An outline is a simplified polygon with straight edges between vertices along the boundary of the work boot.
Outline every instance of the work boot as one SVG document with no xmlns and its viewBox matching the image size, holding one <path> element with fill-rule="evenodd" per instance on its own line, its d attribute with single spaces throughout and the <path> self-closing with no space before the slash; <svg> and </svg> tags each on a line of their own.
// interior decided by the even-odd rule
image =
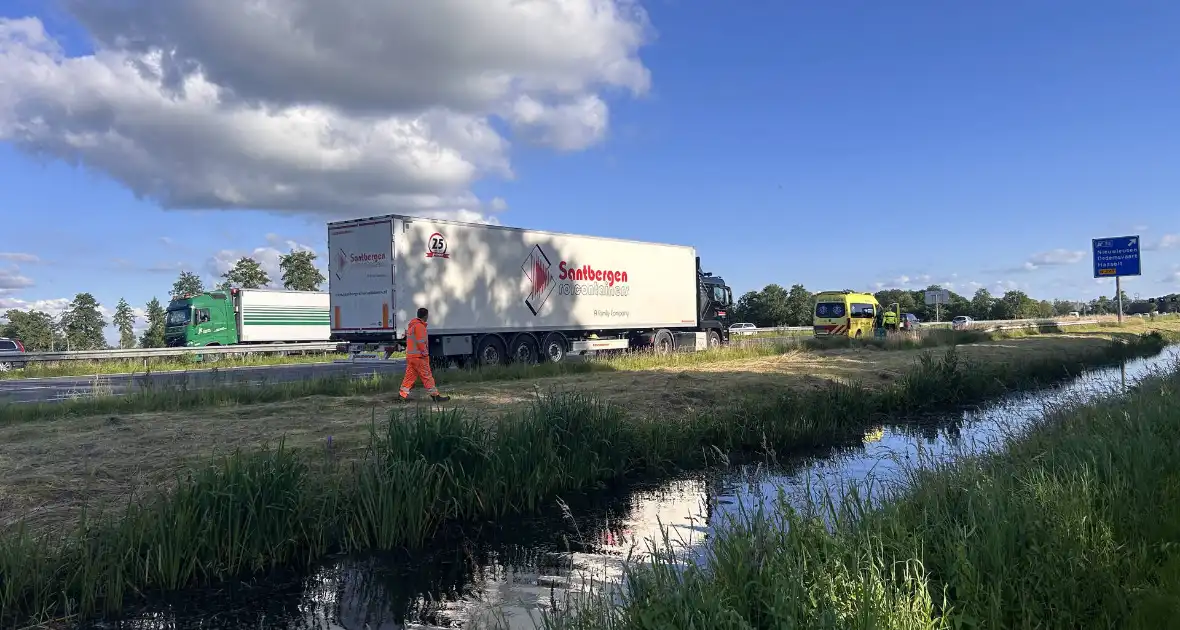
<svg viewBox="0 0 1180 630">
<path fill-rule="evenodd" d="M 436 394 L 432 396 L 432 401 L 440 403 L 449 401 L 451 397 L 443 395 Z"/>
</svg>

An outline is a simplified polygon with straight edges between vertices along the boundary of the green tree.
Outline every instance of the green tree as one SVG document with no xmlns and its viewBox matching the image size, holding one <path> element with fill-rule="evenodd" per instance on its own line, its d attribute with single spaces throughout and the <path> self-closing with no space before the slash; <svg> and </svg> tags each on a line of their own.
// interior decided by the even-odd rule
<svg viewBox="0 0 1180 630">
<path fill-rule="evenodd" d="M 901 289 L 884 289 L 876 292 L 874 295 L 883 308 L 888 309 L 892 303 L 898 303 L 901 313 L 915 313 L 916 316 L 919 311 L 917 302 L 915 301 L 914 292 Z"/>
<path fill-rule="evenodd" d="M 748 291 L 739 297 L 734 306 L 733 313 L 733 319 L 734 323 L 743 322 L 755 323 L 757 304 L 759 297 L 759 291 Z"/>
<path fill-rule="evenodd" d="M 47 313 L 39 311 L 25 311 L 13 309 L 7 311 L 4 316 L 6 322 L 0 326 L 0 336 L 18 340 L 25 346 L 26 350 L 38 352 L 64 349 L 65 344 L 54 318 Z"/>
<path fill-rule="evenodd" d="M 223 289 L 234 287 L 249 289 L 255 289 L 263 287 L 270 283 L 269 276 L 257 261 L 249 257 L 241 257 L 222 277 L 224 281 L 218 286 Z"/>
<path fill-rule="evenodd" d="M 789 326 L 810 326 L 813 321 L 812 311 L 814 306 L 814 295 L 801 284 L 793 284 L 786 298 L 786 318 L 784 323 Z"/>
<path fill-rule="evenodd" d="M 119 348 L 134 348 L 136 344 L 136 339 L 134 333 L 134 326 L 136 318 L 132 309 L 128 302 L 124 299 L 120 298 L 111 321 L 118 330 L 120 335 Z"/>
<path fill-rule="evenodd" d="M 317 257 L 315 253 L 310 251 L 297 251 L 293 250 L 288 254 L 280 256 L 279 266 L 282 274 L 284 288 L 297 291 L 318 291 L 325 278 L 321 271 L 315 267 L 314 262 Z"/>
<path fill-rule="evenodd" d="M 156 348 L 165 346 L 165 321 L 166 311 L 157 298 L 153 297 L 146 305 L 146 315 L 147 327 L 142 336 L 140 341 L 140 345 L 145 348 Z"/>
<path fill-rule="evenodd" d="M 974 294 L 970 302 L 970 314 L 974 319 L 983 320 L 989 319 L 993 316 L 994 306 L 996 300 L 986 288 L 979 288 Z"/>
<path fill-rule="evenodd" d="M 106 347 L 103 331 L 107 324 L 99 309 L 99 304 L 91 293 L 78 293 L 63 314 L 63 327 L 70 350 L 82 350 L 101 349 Z"/>
<path fill-rule="evenodd" d="M 177 280 L 174 283 L 170 295 L 174 299 L 180 296 L 201 294 L 205 291 L 203 282 L 197 274 L 187 271 L 181 271 Z"/>
</svg>

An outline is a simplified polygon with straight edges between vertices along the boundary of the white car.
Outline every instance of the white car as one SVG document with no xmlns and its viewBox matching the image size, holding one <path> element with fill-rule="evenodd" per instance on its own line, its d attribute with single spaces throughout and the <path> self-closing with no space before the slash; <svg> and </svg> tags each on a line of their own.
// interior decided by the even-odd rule
<svg viewBox="0 0 1180 630">
<path fill-rule="evenodd" d="M 730 326 L 729 331 L 731 335 L 751 335 L 756 333 L 757 327 L 752 323 L 736 323 Z"/>
<path fill-rule="evenodd" d="M 973 318 L 966 316 L 958 316 L 952 319 L 952 328 L 957 330 L 969 328 L 974 322 Z"/>
</svg>

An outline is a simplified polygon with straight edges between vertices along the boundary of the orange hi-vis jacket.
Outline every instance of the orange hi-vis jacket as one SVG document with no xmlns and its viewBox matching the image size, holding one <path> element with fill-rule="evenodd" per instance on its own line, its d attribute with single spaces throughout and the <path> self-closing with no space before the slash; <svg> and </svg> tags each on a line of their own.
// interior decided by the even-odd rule
<svg viewBox="0 0 1180 630">
<path fill-rule="evenodd" d="M 422 358 L 428 358 L 427 335 L 427 327 L 426 323 L 416 317 L 409 322 L 406 332 L 406 353 L 407 359 Z"/>
</svg>

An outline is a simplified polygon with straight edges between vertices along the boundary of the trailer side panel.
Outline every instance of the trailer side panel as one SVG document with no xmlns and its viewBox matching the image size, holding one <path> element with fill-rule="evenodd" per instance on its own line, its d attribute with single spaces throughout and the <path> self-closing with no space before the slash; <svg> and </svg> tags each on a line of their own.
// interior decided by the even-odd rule
<svg viewBox="0 0 1180 630">
<path fill-rule="evenodd" d="M 630 330 L 668 328 L 690 328 L 696 325 L 697 270 L 695 250 L 690 247 L 523 230 L 494 226 L 403 218 L 396 241 L 396 281 L 399 298 L 395 311 L 397 321 L 406 322 L 420 305 L 429 308 L 431 335 L 538 330 Z"/>
</svg>

